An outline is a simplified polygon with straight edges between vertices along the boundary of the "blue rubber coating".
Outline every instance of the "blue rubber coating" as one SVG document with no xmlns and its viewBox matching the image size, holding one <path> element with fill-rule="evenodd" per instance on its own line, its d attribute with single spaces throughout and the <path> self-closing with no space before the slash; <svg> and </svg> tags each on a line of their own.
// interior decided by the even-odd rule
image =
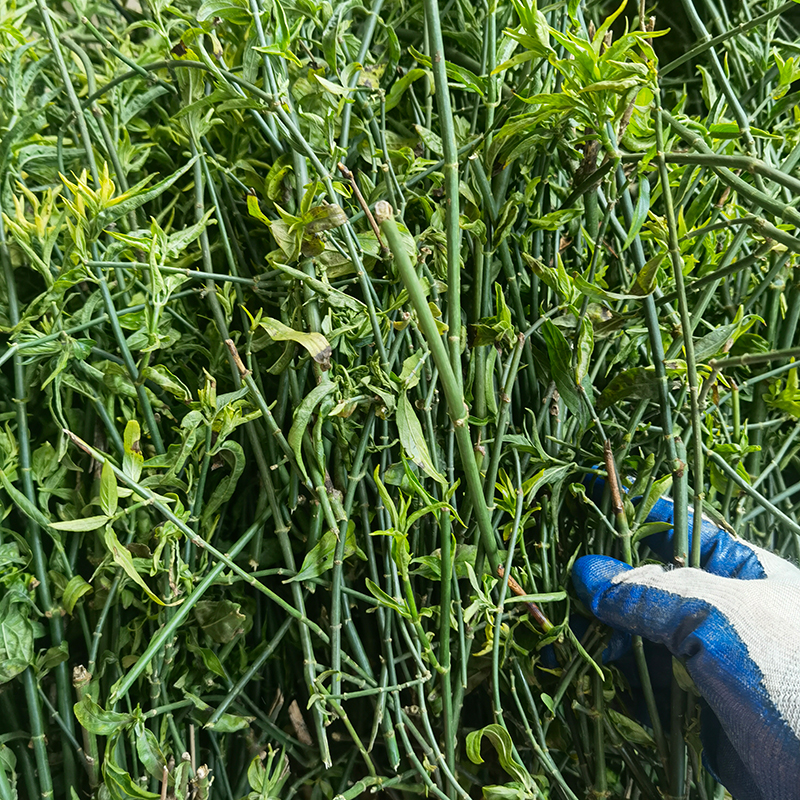
<svg viewBox="0 0 800 800">
<path fill-rule="evenodd" d="M 780 715 L 766 690 L 759 670 L 729 619 L 714 606 L 703 600 L 628 581 L 617 583 L 614 578 L 632 570 L 630 566 L 606 556 L 584 556 L 574 564 L 573 579 L 579 597 L 601 621 L 626 634 L 639 635 L 664 646 L 684 663 L 713 716 L 703 727 L 704 758 L 711 771 L 718 776 L 737 800 L 796 800 L 800 794 L 800 742 Z M 718 535 L 709 539 L 719 545 L 708 551 L 709 562 L 728 572 L 752 571 L 752 564 L 733 548 L 726 549 L 724 537 Z"/>
</svg>

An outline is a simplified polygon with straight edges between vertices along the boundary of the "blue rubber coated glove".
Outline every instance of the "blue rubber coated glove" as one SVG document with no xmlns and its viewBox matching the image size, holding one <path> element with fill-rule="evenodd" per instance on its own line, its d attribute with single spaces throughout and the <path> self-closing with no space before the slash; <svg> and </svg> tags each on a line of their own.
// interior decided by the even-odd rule
<svg viewBox="0 0 800 800">
<path fill-rule="evenodd" d="M 704 518 L 701 533 L 701 569 L 670 569 L 655 565 L 633 568 L 607 556 L 584 556 L 574 564 L 573 581 L 582 600 L 601 621 L 623 633 L 638 635 L 664 646 L 682 660 L 707 705 L 701 716 L 704 764 L 737 800 L 798 800 L 800 796 L 800 570 L 780 557 L 739 539 Z M 672 529 L 645 540 L 664 561 L 672 557 Z M 648 521 L 673 521 L 672 502 L 661 498 L 648 516 Z"/>
</svg>

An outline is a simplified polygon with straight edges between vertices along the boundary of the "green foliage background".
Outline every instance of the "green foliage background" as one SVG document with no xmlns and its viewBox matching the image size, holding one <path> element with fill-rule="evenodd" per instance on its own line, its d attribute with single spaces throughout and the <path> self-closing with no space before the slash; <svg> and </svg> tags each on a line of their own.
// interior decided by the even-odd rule
<svg viewBox="0 0 800 800">
<path fill-rule="evenodd" d="M 0 0 L 0 797 L 145 798 L 353 798 L 373 792 L 446 798 L 722 797 L 724 790 L 701 768 L 697 704 L 678 664 L 671 707 L 648 729 L 633 717 L 619 670 L 600 664 L 607 631 L 589 623 L 581 642 L 566 621 L 584 613 L 571 591 L 570 566 L 582 552 L 607 553 L 636 564 L 646 558 L 647 507 L 664 492 L 784 555 L 798 556 L 797 466 L 800 396 L 796 366 L 800 289 L 796 281 L 800 145 L 795 4 L 684 0 L 680 9 L 567 3 L 362 0 L 146 0 L 139 4 Z M 611 469 L 629 477 L 640 506 L 588 497 L 582 479 Z M 676 564 L 690 564 L 687 515 L 676 514 Z"/>
</svg>

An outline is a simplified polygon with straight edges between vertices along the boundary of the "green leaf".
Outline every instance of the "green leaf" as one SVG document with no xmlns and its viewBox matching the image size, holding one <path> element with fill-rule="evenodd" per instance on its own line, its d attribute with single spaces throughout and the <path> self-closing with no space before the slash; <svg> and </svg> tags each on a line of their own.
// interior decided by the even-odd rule
<svg viewBox="0 0 800 800">
<path fill-rule="evenodd" d="M 26 594 L 17 589 L 6 591 L 0 602 L 0 684 L 8 682 L 24 671 L 34 661 L 34 630 L 29 618 L 30 607 Z"/>
<path fill-rule="evenodd" d="M 507 305 L 501 285 L 499 281 L 495 285 L 496 315 L 482 318 L 474 325 L 475 335 L 473 346 L 477 347 L 489 345 L 496 345 L 502 347 L 510 347 L 516 340 L 518 332 L 513 324 L 510 310 Z"/>
<path fill-rule="evenodd" d="M 246 466 L 246 458 L 243 449 L 239 443 L 233 440 L 227 440 L 210 454 L 218 457 L 226 453 L 232 456 L 233 462 L 230 473 L 222 478 L 205 504 L 201 516 L 201 522 L 205 525 L 211 525 L 214 515 L 234 494 L 238 482 Z"/>
<path fill-rule="evenodd" d="M 559 294 L 564 303 L 572 303 L 575 296 L 574 284 L 573 280 L 566 271 L 560 258 L 556 259 L 555 268 L 546 265 L 540 260 L 526 253 L 522 253 L 523 257 L 535 275 L 541 279 L 545 284 Z"/>
<path fill-rule="evenodd" d="M 420 68 L 414 68 L 409 70 L 401 77 L 394 81 L 386 97 L 385 104 L 385 111 L 390 111 L 397 106 L 408 87 L 415 81 L 429 73 L 427 70 Z"/>
<path fill-rule="evenodd" d="M 366 577 L 365 584 L 368 590 L 379 602 L 383 606 L 391 609 L 405 618 L 410 619 L 410 614 L 404 601 L 395 599 L 389 595 L 370 579 Z"/>
<path fill-rule="evenodd" d="M 510 777 L 527 787 L 532 781 L 531 776 L 523 766 L 514 760 L 513 754 L 514 750 L 512 741 L 509 733 L 503 726 L 494 723 L 468 734 L 466 738 L 466 748 L 467 756 L 473 764 L 483 764 L 483 759 L 480 752 L 482 740 L 485 736 L 495 748 L 501 766 Z"/>
<path fill-rule="evenodd" d="M 62 594 L 62 604 L 67 612 L 72 615 L 76 602 L 83 596 L 93 591 L 92 586 L 88 583 L 79 575 L 75 575 L 69 581 Z"/>
<path fill-rule="evenodd" d="M 131 714 L 105 710 L 93 700 L 87 692 L 73 707 L 74 713 L 81 726 L 87 731 L 96 735 L 109 736 L 115 733 L 132 722 L 133 718 Z"/>
<path fill-rule="evenodd" d="M 422 366 L 425 362 L 426 358 L 422 350 L 418 349 L 404 360 L 401 373 L 398 379 L 405 390 L 409 390 L 415 387 L 419 383 L 421 370 Z"/>
<path fill-rule="evenodd" d="M 107 515 L 99 515 L 81 519 L 53 522 L 49 523 L 49 527 L 59 530 L 79 532 L 84 532 L 96 530 L 110 521 L 111 517 Z"/>
<path fill-rule="evenodd" d="M 289 761 L 283 750 L 277 752 L 268 743 L 267 752 L 255 757 L 250 763 L 247 773 L 248 781 L 255 795 L 259 798 L 281 798 L 283 786 L 290 775 Z"/>
<path fill-rule="evenodd" d="M 327 395 L 334 391 L 336 385 L 331 381 L 325 381 L 317 386 L 307 395 L 303 399 L 294 412 L 293 421 L 287 440 L 294 453 L 305 482 L 309 484 L 309 478 L 304 463 L 302 449 L 303 437 L 313 414 L 317 407 Z"/>
<path fill-rule="evenodd" d="M 330 368 L 330 361 L 332 350 L 331 346 L 325 336 L 317 332 L 306 332 L 298 331 L 285 325 L 278 320 L 267 317 L 260 320 L 259 324 L 269 335 L 274 341 L 292 341 L 304 347 L 317 364 L 325 371 Z"/>
<path fill-rule="evenodd" d="M 389 514 L 393 527 L 399 527 L 400 523 L 398 512 L 394 502 L 388 493 L 384 484 L 381 480 L 379 475 L 380 469 L 380 465 L 375 467 L 373 475 L 381 500 Z"/>
<path fill-rule="evenodd" d="M 455 64 L 449 61 L 445 61 L 445 68 L 447 76 L 449 80 L 462 85 L 463 87 L 484 97 L 485 93 L 485 80 L 466 68 Z M 413 47 L 409 46 L 409 52 L 416 61 L 429 69 L 433 66 L 430 58 Z"/>
<path fill-rule="evenodd" d="M 555 231 L 580 216 L 582 212 L 580 208 L 569 208 L 561 210 L 554 211 L 539 217 L 530 217 L 528 220 L 528 226 L 530 230 L 540 230 Z"/>
<path fill-rule="evenodd" d="M 342 208 L 338 204 L 330 203 L 329 204 L 313 207 L 303 214 L 302 218 L 303 222 L 304 230 L 307 235 L 316 235 L 321 233 L 341 226 L 346 224 L 348 220 L 347 216 Z"/>
<path fill-rule="evenodd" d="M 569 345 L 561 331 L 548 318 L 542 328 L 542 333 L 546 343 L 550 365 L 551 375 L 562 398 L 569 409 L 578 419 L 584 428 L 588 418 L 588 413 L 581 397 L 574 377 L 575 373 L 572 368 L 572 354 Z"/>
<path fill-rule="evenodd" d="M 163 780 L 163 770 L 167 763 L 166 757 L 162 751 L 154 734 L 140 720 L 134 726 L 134 730 L 137 755 L 149 775 L 159 781 Z"/>
<path fill-rule="evenodd" d="M 142 469 L 144 460 L 141 451 L 140 440 L 141 434 L 141 430 L 137 421 L 133 420 L 129 420 L 126 425 L 123 438 L 124 446 L 124 454 L 122 468 L 123 473 L 134 481 L 138 482 Z"/>
<path fill-rule="evenodd" d="M 51 524 L 47 517 L 20 491 L 13 485 L 6 475 L 4 471 L 0 468 L 0 481 L 14 504 L 18 506 L 25 515 L 41 527 L 45 529 Z"/>
<path fill-rule="evenodd" d="M 256 718 L 252 717 L 245 717 L 224 713 L 217 722 L 212 725 L 204 724 L 204 727 L 219 733 L 231 733 L 249 727 L 249 724 Z M 199 715 L 205 719 L 209 719 L 213 712 L 212 707 L 195 694 L 184 690 L 185 696 L 192 701 L 198 711 L 206 713 Z"/>
<path fill-rule="evenodd" d="M 290 32 L 285 12 L 279 0 L 272 0 L 273 17 L 275 25 L 273 33 L 278 47 L 282 52 L 287 52 L 290 45 Z"/>
<path fill-rule="evenodd" d="M 655 504 L 660 498 L 668 495 L 672 486 L 673 481 L 673 477 L 672 473 L 668 473 L 667 475 L 653 482 L 646 496 L 640 503 L 644 506 L 641 510 L 642 519 L 646 519 Z"/>
<path fill-rule="evenodd" d="M 48 648 L 46 651 L 39 653 L 35 660 L 35 668 L 38 679 L 41 680 L 56 666 L 69 660 L 69 649 L 67 641 L 62 641 L 60 645 Z"/>
<path fill-rule="evenodd" d="M 214 641 L 220 644 L 227 644 L 235 638 L 245 632 L 248 626 L 248 618 L 241 611 L 241 605 L 230 600 L 213 601 L 209 600 L 199 600 L 193 610 L 194 616 L 201 629 Z"/>
<path fill-rule="evenodd" d="M 576 375 L 576 383 L 581 385 L 587 376 L 594 345 L 594 334 L 592 324 L 585 315 L 580 322 L 580 327 L 578 335 L 577 350 Z"/>
<path fill-rule="evenodd" d="M 610 304 L 617 301 L 634 300 L 640 300 L 642 295 L 634 294 L 626 294 L 609 291 L 595 284 L 590 283 L 581 276 L 576 273 L 573 277 L 576 288 L 584 295 L 598 302 L 606 302 Z"/>
<path fill-rule="evenodd" d="M 226 680 L 227 675 L 218 656 L 209 648 L 200 648 L 200 653 L 204 664 L 207 669 L 216 675 Z"/>
<path fill-rule="evenodd" d="M 203 0 L 197 13 L 197 20 L 201 22 L 217 17 L 230 22 L 235 25 L 245 25 L 249 23 L 252 16 L 246 4 L 235 0 Z"/>
<path fill-rule="evenodd" d="M 266 217 L 261 210 L 257 195 L 250 193 L 248 193 L 246 198 L 248 213 L 253 217 L 259 220 L 271 229 L 273 221 Z"/>
<path fill-rule="evenodd" d="M 638 745 L 648 746 L 654 749 L 655 743 L 651 736 L 640 724 L 618 712 L 611 709 L 606 709 L 606 714 L 618 732 L 625 740 Z"/>
<path fill-rule="evenodd" d="M 717 327 L 709 333 L 694 341 L 695 357 L 699 362 L 714 356 L 727 353 L 738 338 L 757 322 L 763 323 L 763 319 L 755 315 L 743 315 L 741 308 L 732 324 Z"/>
<path fill-rule="evenodd" d="M 188 387 L 181 381 L 164 365 L 159 364 L 146 366 L 141 372 L 142 378 L 151 381 L 183 402 L 188 404 L 192 399 L 192 395 Z"/>
<path fill-rule="evenodd" d="M 306 555 L 300 570 L 295 576 L 283 582 L 285 583 L 302 581 L 317 577 L 332 569 L 338 537 L 334 531 L 326 530 L 318 542 Z M 366 556 L 356 543 L 355 536 L 355 523 L 351 520 L 348 524 L 345 538 L 344 555 L 345 559 L 355 555 L 362 560 L 366 560 Z"/>
<path fill-rule="evenodd" d="M 737 122 L 723 122 L 719 123 L 712 123 L 708 129 L 712 138 L 737 140 L 741 139 L 741 131 Z M 778 140 L 781 138 L 773 133 L 751 126 L 750 129 L 751 134 L 756 137 Z"/>
<path fill-rule="evenodd" d="M 634 544 L 650 536 L 658 533 L 662 533 L 672 528 L 672 524 L 667 522 L 652 522 L 648 523 L 644 523 L 637 527 L 631 538 L 631 542 Z"/>
<path fill-rule="evenodd" d="M 609 407 L 624 399 L 657 399 L 659 395 L 659 389 L 658 378 L 655 373 L 655 369 L 651 367 L 635 367 L 617 374 L 604 389 L 597 401 L 597 408 L 601 410 Z"/>
<path fill-rule="evenodd" d="M 336 84 L 322 77 L 322 76 L 314 72 L 314 78 L 320 85 L 323 89 L 336 96 L 342 97 L 346 97 L 353 91 L 355 87 L 348 87 Z"/>
<path fill-rule="evenodd" d="M 404 451 L 411 461 L 424 470 L 427 475 L 443 485 L 447 483 L 445 477 L 438 471 L 433 463 L 419 420 L 405 392 L 403 392 L 398 399 L 397 412 L 397 422 L 400 441 Z"/>
<path fill-rule="evenodd" d="M 116 477 L 111 465 L 110 461 L 106 460 L 103 465 L 101 474 L 100 493 L 100 499 L 101 507 L 106 515 L 110 517 L 114 515 L 116 511 L 118 503 L 118 490 Z"/>
<path fill-rule="evenodd" d="M 151 792 L 143 788 L 139 783 L 135 782 L 129 773 L 119 765 L 119 756 L 117 751 L 121 738 L 119 732 L 114 734 L 108 745 L 102 767 L 103 775 L 103 783 L 111 800 L 160 800 L 160 795 Z"/>
<path fill-rule="evenodd" d="M 182 600 L 169 604 L 165 603 L 152 592 L 139 573 L 134 565 L 132 556 L 129 550 L 120 543 L 111 525 L 106 525 L 103 536 L 105 544 L 116 564 L 121 567 L 128 577 L 141 588 L 150 599 L 162 606 L 173 606 L 181 604 Z"/>
<path fill-rule="evenodd" d="M 664 251 L 660 253 L 648 260 L 638 274 L 631 290 L 636 295 L 646 296 L 653 292 L 657 283 L 657 277 L 659 268 L 666 254 Z"/>
<path fill-rule="evenodd" d="M 493 70 L 491 74 L 493 76 L 524 63 L 542 56 L 533 50 L 528 50 L 517 54 L 502 63 Z"/>
<path fill-rule="evenodd" d="M 523 483 L 522 488 L 523 493 L 528 503 L 532 502 L 540 488 L 545 485 L 549 486 L 563 479 L 573 468 L 571 464 L 543 468 L 529 479 Z"/>
<path fill-rule="evenodd" d="M 641 174 L 639 181 L 637 202 L 629 229 L 622 247 L 623 251 L 627 249 L 639 233 L 643 224 L 646 220 L 650 209 L 650 184 L 646 174 Z"/>
<path fill-rule="evenodd" d="M 411 514 L 408 518 L 406 524 L 406 530 L 410 530 L 415 523 L 424 516 L 430 513 L 435 513 L 436 511 L 445 510 L 454 516 L 464 528 L 468 527 L 459 518 L 454 508 L 447 501 L 439 501 L 429 503 Z"/>
<path fill-rule="evenodd" d="M 414 129 L 417 133 L 425 146 L 434 154 L 438 156 L 443 156 L 443 144 L 440 136 L 429 129 L 419 124 L 414 124 Z"/>
<path fill-rule="evenodd" d="M 100 212 L 98 219 L 102 229 L 108 226 L 158 197 L 168 189 L 193 166 L 199 156 L 194 156 L 182 167 L 146 191 L 142 191 L 145 185 L 149 182 L 150 178 L 145 179 L 114 199 L 107 208 Z"/>
</svg>

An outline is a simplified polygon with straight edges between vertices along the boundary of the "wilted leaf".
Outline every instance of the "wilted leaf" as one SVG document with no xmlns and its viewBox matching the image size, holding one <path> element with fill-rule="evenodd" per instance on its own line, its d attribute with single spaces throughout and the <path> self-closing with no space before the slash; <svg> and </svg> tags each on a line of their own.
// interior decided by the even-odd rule
<svg viewBox="0 0 800 800">
<path fill-rule="evenodd" d="M 320 366 L 324 370 L 329 369 L 332 350 L 328 341 L 322 333 L 298 331 L 285 325 L 278 320 L 267 317 L 260 320 L 259 324 L 269 335 L 274 341 L 293 341 L 305 348 L 311 356 Z"/>
<path fill-rule="evenodd" d="M 657 399 L 659 395 L 658 380 L 653 367 L 636 367 L 617 374 L 606 387 L 597 400 L 597 409 L 604 409 L 624 399 Z"/>
<path fill-rule="evenodd" d="M 245 631 L 247 627 L 247 617 L 242 613 L 240 604 L 227 600 L 214 601 L 208 600 L 199 600 L 193 610 L 196 621 L 201 629 L 214 641 L 220 644 L 226 644 Z"/>
<path fill-rule="evenodd" d="M 110 736 L 132 722 L 133 718 L 131 714 L 105 710 L 93 700 L 87 692 L 73 707 L 75 715 L 82 727 L 91 733 L 104 736 Z"/>
<path fill-rule="evenodd" d="M 132 556 L 129 550 L 120 543 L 111 525 L 107 525 L 105 529 L 103 536 L 106 546 L 116 564 L 122 568 L 128 577 L 142 589 L 149 598 L 158 604 L 164 606 L 171 606 L 178 605 L 183 601 L 180 600 L 170 604 L 165 603 L 152 592 L 134 565 Z"/>
</svg>

